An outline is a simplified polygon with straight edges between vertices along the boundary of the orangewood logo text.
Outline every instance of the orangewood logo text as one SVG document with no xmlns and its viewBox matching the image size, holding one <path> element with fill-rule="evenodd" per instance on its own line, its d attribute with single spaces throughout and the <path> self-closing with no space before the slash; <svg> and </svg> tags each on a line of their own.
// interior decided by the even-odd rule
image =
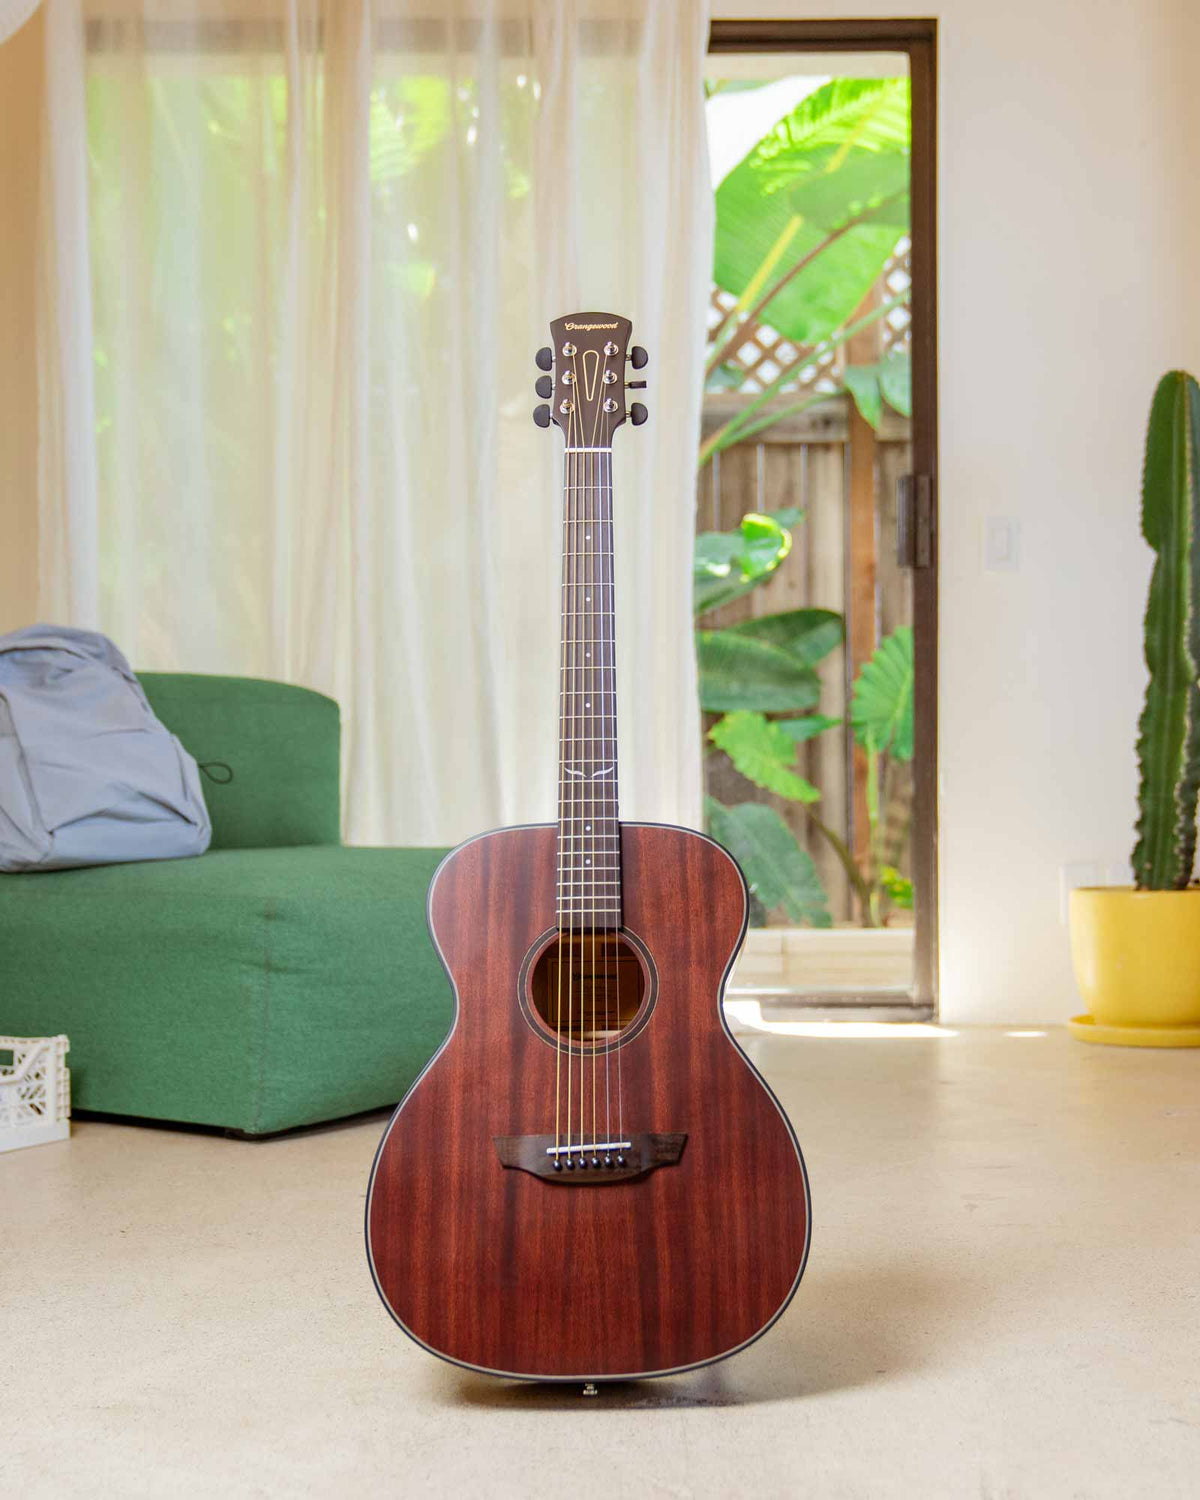
<svg viewBox="0 0 1200 1500">
<path fill-rule="evenodd" d="M 571 322 L 567 322 L 565 326 L 567 330 L 589 331 L 603 329 L 614 329 L 618 326 L 616 322 L 602 323 L 594 323 L 586 324 Z"/>
</svg>

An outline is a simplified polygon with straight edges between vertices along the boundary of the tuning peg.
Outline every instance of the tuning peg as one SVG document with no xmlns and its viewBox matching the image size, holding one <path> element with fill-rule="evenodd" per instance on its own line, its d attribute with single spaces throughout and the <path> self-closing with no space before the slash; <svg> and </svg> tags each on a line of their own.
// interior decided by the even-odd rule
<svg viewBox="0 0 1200 1500">
<path fill-rule="evenodd" d="M 646 389 L 648 383 L 644 380 L 639 380 L 637 381 L 630 381 L 626 382 L 626 389 Z"/>
<path fill-rule="evenodd" d="M 542 428 L 548 428 L 551 419 L 550 408 L 546 403 L 535 407 L 533 414 L 533 418 L 536 424 Z"/>
<path fill-rule="evenodd" d="M 646 349 L 640 346 L 633 346 L 630 357 L 632 365 L 634 369 L 641 369 L 648 363 L 648 355 Z"/>
<path fill-rule="evenodd" d="M 543 375 L 536 380 L 535 385 L 536 394 L 540 397 L 545 398 L 550 398 L 553 394 L 553 381 L 551 375 Z"/>
<path fill-rule="evenodd" d="M 648 414 L 647 408 L 642 404 L 634 401 L 629 410 L 630 419 L 635 426 L 641 425 L 647 420 Z"/>
<path fill-rule="evenodd" d="M 538 350 L 535 358 L 535 362 L 538 368 L 544 371 L 551 371 L 553 363 L 553 351 L 549 346 L 545 346 Z"/>
</svg>

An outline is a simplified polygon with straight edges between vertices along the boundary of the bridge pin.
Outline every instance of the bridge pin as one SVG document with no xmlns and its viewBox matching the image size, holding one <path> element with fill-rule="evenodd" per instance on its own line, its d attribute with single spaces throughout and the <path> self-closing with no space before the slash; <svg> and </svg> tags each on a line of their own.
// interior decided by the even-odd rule
<svg viewBox="0 0 1200 1500">
<path fill-rule="evenodd" d="M 562 1165 L 561 1160 L 555 1159 L 553 1163 L 553 1167 L 555 1171 L 562 1171 Z"/>
<path fill-rule="evenodd" d="M 604 1164 L 606 1168 L 612 1168 L 614 1164 L 612 1159 L 611 1154 L 606 1154 Z"/>
<path fill-rule="evenodd" d="M 619 1154 L 617 1158 L 617 1164 L 622 1167 L 626 1165 L 626 1160 L 623 1154 Z"/>
<path fill-rule="evenodd" d="M 566 1164 L 568 1170 L 573 1170 L 575 1166 L 574 1160 L 568 1157 Z"/>
<path fill-rule="evenodd" d="M 600 1161 L 597 1157 L 593 1156 L 591 1160 L 591 1166 L 598 1169 L 601 1165 Z"/>
</svg>

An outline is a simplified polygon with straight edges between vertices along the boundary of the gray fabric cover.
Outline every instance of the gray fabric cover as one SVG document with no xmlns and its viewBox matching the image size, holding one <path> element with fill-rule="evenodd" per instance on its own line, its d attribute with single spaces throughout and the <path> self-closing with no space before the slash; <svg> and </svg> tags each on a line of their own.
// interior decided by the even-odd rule
<svg viewBox="0 0 1200 1500">
<path fill-rule="evenodd" d="M 209 845 L 210 827 L 196 762 L 155 716 L 127 660 L 111 641 L 99 633 L 49 625 L 36 625 L 0 637 L 0 871 L 47 870 L 78 866 L 185 857 L 202 854 Z"/>
</svg>

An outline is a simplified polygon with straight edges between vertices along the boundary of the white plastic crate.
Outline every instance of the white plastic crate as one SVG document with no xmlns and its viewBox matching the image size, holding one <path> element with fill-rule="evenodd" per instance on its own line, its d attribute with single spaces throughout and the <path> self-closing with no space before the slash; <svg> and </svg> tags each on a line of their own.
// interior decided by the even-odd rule
<svg viewBox="0 0 1200 1500">
<path fill-rule="evenodd" d="M 65 1063 L 70 1041 L 66 1035 L 46 1038 L 25 1038 L 0 1036 L 0 1152 L 65 1139 L 70 1133 L 70 1075 Z M 5 1059 L 11 1053 L 11 1063 Z"/>
</svg>

